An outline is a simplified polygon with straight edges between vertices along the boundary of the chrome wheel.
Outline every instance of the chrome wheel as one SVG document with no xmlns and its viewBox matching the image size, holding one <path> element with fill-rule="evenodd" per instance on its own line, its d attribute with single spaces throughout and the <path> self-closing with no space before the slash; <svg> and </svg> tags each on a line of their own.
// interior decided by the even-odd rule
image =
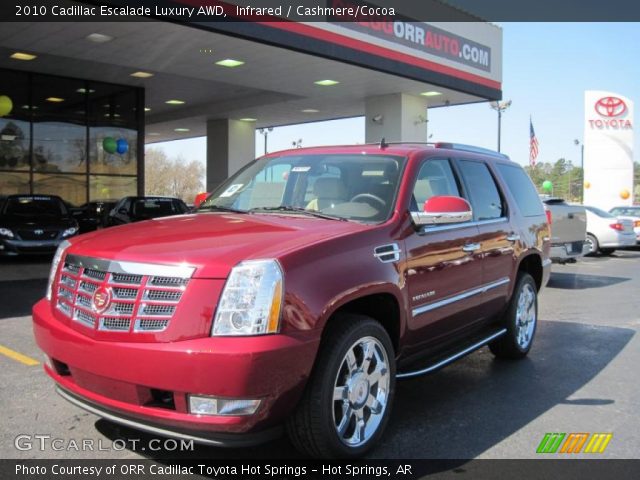
<svg viewBox="0 0 640 480">
<path fill-rule="evenodd" d="M 525 284 L 520 293 L 518 300 L 516 314 L 516 341 L 521 349 L 526 350 L 529 346 L 532 340 L 537 318 L 536 292 L 531 284 Z"/>
<path fill-rule="evenodd" d="M 377 431 L 383 419 L 388 404 L 390 381 L 389 362 L 386 350 L 380 341 L 376 337 L 368 336 L 358 340 L 349 348 L 340 365 L 334 385 L 333 402 L 333 419 L 337 434 L 341 441 L 350 447 L 358 447 L 367 442 Z"/>
</svg>

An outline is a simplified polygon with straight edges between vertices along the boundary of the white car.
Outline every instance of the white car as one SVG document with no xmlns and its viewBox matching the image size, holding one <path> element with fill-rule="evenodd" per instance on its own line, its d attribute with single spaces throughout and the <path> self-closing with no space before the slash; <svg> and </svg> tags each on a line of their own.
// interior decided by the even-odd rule
<svg viewBox="0 0 640 480">
<path fill-rule="evenodd" d="M 589 254 L 594 254 L 599 253 L 607 256 L 617 249 L 636 245 L 636 236 L 634 230 L 634 223 L 628 219 L 619 218 L 605 211 L 595 207 L 589 206 L 585 206 L 587 217 L 587 244 L 589 248 Z"/>
<path fill-rule="evenodd" d="M 632 206 L 621 206 L 613 208 L 608 212 L 620 218 L 628 219 L 634 222 L 634 231 L 636 236 L 636 240 L 639 245 L 640 243 L 640 205 L 636 205 Z"/>
</svg>

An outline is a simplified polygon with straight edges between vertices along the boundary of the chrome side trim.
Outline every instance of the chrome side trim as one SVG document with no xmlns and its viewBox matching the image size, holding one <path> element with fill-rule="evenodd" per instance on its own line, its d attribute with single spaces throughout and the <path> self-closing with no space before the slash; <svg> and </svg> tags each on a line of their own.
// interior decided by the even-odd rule
<svg viewBox="0 0 640 480">
<path fill-rule="evenodd" d="M 508 277 L 504 277 L 498 280 L 471 290 L 431 303 L 417 307 L 412 310 L 412 316 L 416 316 L 427 312 L 476 295 L 487 292 L 489 290 L 510 283 L 510 279 Z"/>
<path fill-rule="evenodd" d="M 420 370 L 395 374 L 397 379 L 410 378 L 426 374 L 434 371 L 478 349 L 503 335 L 508 331 L 505 327 L 497 332 L 454 354 L 430 366 Z"/>
<path fill-rule="evenodd" d="M 466 211 L 462 212 L 432 212 L 428 213 L 424 212 L 411 212 L 412 221 L 417 225 L 435 225 L 468 222 L 472 219 L 472 211 Z"/>
<path fill-rule="evenodd" d="M 496 219 L 484 220 L 447 225 L 429 226 L 424 226 L 418 234 L 424 234 L 432 232 L 437 232 L 469 227 L 486 225 L 507 222 L 507 217 L 501 217 Z"/>
<path fill-rule="evenodd" d="M 73 254 L 66 254 L 65 262 L 76 266 L 113 273 L 139 275 L 187 278 L 191 278 L 195 271 L 195 267 L 183 266 L 175 266 L 111 260 L 81 256 Z"/>
</svg>

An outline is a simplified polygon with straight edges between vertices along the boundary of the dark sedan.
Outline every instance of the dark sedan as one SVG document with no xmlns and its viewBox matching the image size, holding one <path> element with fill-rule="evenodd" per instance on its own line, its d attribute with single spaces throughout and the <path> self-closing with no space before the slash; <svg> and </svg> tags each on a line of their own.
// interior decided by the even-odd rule
<svg viewBox="0 0 640 480">
<path fill-rule="evenodd" d="M 118 200 L 94 200 L 72 210 L 72 216 L 79 222 L 80 233 L 87 233 L 107 226 L 107 222 L 109 214 L 116 204 Z"/>
<path fill-rule="evenodd" d="M 190 210 L 185 203 L 180 199 L 171 197 L 147 196 L 132 196 L 121 199 L 115 207 L 111 211 L 107 223 L 110 226 L 125 224 L 156 218 L 182 214 L 186 213 Z"/>
<path fill-rule="evenodd" d="M 11 195 L 5 199 L 0 208 L 0 255 L 37 254 L 49 254 L 54 252 L 61 241 L 78 233 L 78 223 L 72 217 L 68 209 L 60 197 L 49 195 Z"/>
</svg>

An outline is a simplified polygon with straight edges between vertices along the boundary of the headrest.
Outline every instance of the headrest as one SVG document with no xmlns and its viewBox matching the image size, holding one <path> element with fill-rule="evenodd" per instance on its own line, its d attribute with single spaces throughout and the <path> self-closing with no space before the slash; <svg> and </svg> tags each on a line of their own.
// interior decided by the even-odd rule
<svg viewBox="0 0 640 480">
<path fill-rule="evenodd" d="M 340 178 L 321 177 L 316 180 L 314 184 L 314 193 L 318 198 L 341 199 L 346 198 L 347 194 L 346 187 Z"/>
</svg>

